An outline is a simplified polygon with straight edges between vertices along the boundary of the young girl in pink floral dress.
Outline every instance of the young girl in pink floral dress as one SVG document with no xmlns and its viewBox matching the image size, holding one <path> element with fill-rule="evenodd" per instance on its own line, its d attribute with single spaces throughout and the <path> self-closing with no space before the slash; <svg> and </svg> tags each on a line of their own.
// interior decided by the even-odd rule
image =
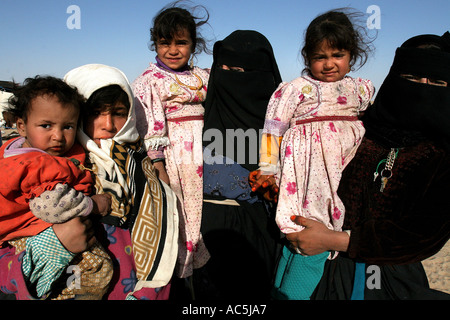
<svg viewBox="0 0 450 320">
<path fill-rule="evenodd" d="M 206 96 L 206 87 L 209 77 L 209 71 L 188 65 L 192 55 L 206 50 L 205 41 L 198 35 L 197 26 L 206 22 L 196 23 L 195 18 L 188 10 L 177 7 L 171 7 L 161 11 L 155 18 L 151 34 L 152 46 L 157 52 L 156 63 L 152 63 L 133 83 L 136 105 L 137 129 L 144 140 L 150 157 L 158 172 L 160 179 L 168 183 L 177 195 L 179 200 L 180 230 L 179 252 L 177 266 L 177 276 L 181 278 L 190 277 L 194 269 L 202 267 L 209 260 L 209 254 L 204 244 L 200 232 L 203 188 L 202 171 L 202 135 L 204 110 L 202 103 Z"/>
<path fill-rule="evenodd" d="M 361 65 L 365 63 L 367 56 L 364 46 L 347 15 L 342 12 L 332 11 L 315 18 L 308 28 L 302 53 L 305 60 L 307 74 L 288 83 L 282 83 L 272 96 L 267 110 L 261 150 L 260 169 L 264 179 L 274 174 L 279 187 L 276 221 L 283 233 L 299 232 L 304 228 L 292 222 L 290 216 L 299 215 L 322 222 L 330 229 L 341 231 L 344 218 L 344 207 L 337 194 L 337 190 L 343 169 L 353 157 L 365 132 L 362 122 L 358 120 L 358 114 L 367 108 L 374 92 L 373 84 L 367 80 L 347 76 L 355 62 L 361 57 Z M 288 249 L 294 249 L 298 253 L 302 252 L 296 247 L 285 247 L 279 266 L 275 285 L 283 298 L 294 299 L 308 299 L 321 275 L 321 268 L 327 257 L 333 258 L 334 254 L 327 252 L 319 257 L 308 257 L 293 253 Z M 303 274 L 299 282 L 293 279 L 290 283 L 284 269 L 288 263 L 292 263 L 292 255 L 295 255 L 295 263 L 300 263 Z M 319 277 L 313 277 L 318 268 Z M 309 284 L 308 276 L 314 280 Z"/>
</svg>

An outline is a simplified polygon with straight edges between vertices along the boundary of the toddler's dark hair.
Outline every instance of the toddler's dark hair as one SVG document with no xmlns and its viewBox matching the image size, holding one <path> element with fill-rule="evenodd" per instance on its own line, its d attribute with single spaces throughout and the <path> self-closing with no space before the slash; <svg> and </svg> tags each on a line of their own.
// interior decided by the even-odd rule
<svg viewBox="0 0 450 320">
<path fill-rule="evenodd" d="M 9 100 L 10 105 L 6 111 L 12 114 L 16 119 L 21 117 L 26 123 L 31 106 L 32 100 L 39 96 L 43 96 L 47 95 L 56 97 L 63 106 L 72 105 L 81 111 L 85 100 L 83 96 L 79 94 L 76 88 L 72 87 L 63 81 L 62 79 L 50 76 L 39 76 L 39 75 L 33 78 L 26 78 L 22 85 L 14 83 L 13 94 Z"/>
<path fill-rule="evenodd" d="M 184 30 L 188 31 L 192 40 L 192 54 L 200 54 L 201 52 L 210 53 L 210 50 L 208 49 L 207 42 L 202 36 L 198 30 L 199 27 L 207 23 L 209 19 L 209 14 L 206 8 L 200 5 L 187 9 L 183 8 L 180 3 L 181 1 L 177 1 L 160 10 L 153 20 L 153 26 L 150 30 L 151 40 L 150 50 L 154 51 L 156 47 L 156 43 L 158 39 L 163 38 L 170 42 L 177 35 Z M 205 14 L 202 16 L 195 16 L 194 13 L 199 9 L 205 10 Z"/>
<path fill-rule="evenodd" d="M 375 40 L 370 38 L 364 25 L 360 21 L 363 16 L 361 13 L 348 8 L 342 8 L 329 11 L 316 17 L 309 25 L 305 33 L 304 42 L 304 46 L 301 51 L 306 67 L 304 71 L 309 71 L 311 57 L 318 47 L 324 40 L 328 42 L 330 46 L 342 50 L 348 50 L 351 56 L 350 65 L 352 67 L 356 65 L 358 70 L 367 62 L 369 55 L 375 50 L 371 43 Z"/>
</svg>

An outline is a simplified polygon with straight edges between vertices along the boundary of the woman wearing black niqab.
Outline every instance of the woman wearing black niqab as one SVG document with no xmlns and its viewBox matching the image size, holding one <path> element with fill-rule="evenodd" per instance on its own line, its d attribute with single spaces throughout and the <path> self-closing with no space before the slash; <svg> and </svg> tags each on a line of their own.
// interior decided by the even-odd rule
<svg viewBox="0 0 450 320">
<path fill-rule="evenodd" d="M 441 259 L 436 253 L 449 252 L 450 222 L 450 206 L 448 199 L 450 192 L 450 70 L 450 35 L 447 31 L 443 36 L 423 35 L 411 38 L 397 49 L 393 64 L 377 95 L 373 105 L 368 108 L 362 119 L 367 132 L 355 157 L 344 171 L 338 193 L 346 208 L 346 214 L 343 230 L 347 230 L 349 234 L 338 258 L 326 263 L 324 274 L 312 297 L 314 299 L 396 300 L 419 299 L 450 299 L 450 289 L 448 285 L 439 286 L 439 276 L 448 277 L 449 266 L 444 257 L 442 268 L 443 272 L 425 273 L 423 262 L 432 256 Z M 321 233 L 322 239 L 327 239 L 322 248 L 332 249 L 344 233 L 329 235 Z M 309 223 L 309 235 L 320 232 L 317 224 Z M 301 232 L 295 235 L 297 241 L 314 241 L 309 236 L 305 238 Z"/>
<path fill-rule="evenodd" d="M 204 145 L 216 154 L 220 154 L 233 160 L 251 171 L 258 169 L 258 159 L 254 157 L 259 156 L 259 130 L 263 129 L 267 105 L 270 97 L 281 81 L 281 78 L 271 45 L 267 39 L 261 34 L 253 30 L 244 31 L 238 30 L 231 34 L 222 41 L 218 41 L 214 46 L 213 54 L 214 58 L 209 81 L 207 98 L 204 104 L 205 108 L 204 125 Z M 258 135 L 258 145 L 243 145 L 238 145 L 239 140 L 232 135 L 241 129 L 245 132 L 249 130 Z M 219 130 L 223 138 L 222 143 L 209 140 L 210 134 L 217 134 Z M 226 70 L 222 66 L 234 67 L 232 70 Z"/>
<path fill-rule="evenodd" d="M 205 105 L 204 128 L 204 201 L 201 231 L 211 257 L 205 267 L 194 273 L 194 286 L 196 297 L 200 299 L 253 298 L 269 298 L 273 274 L 279 247 L 278 243 L 279 235 L 270 206 L 257 194 L 252 192 L 248 182 L 249 172 L 258 168 L 259 146 L 259 131 L 263 129 L 267 105 L 271 96 L 281 82 L 281 78 L 271 45 L 267 39 L 259 32 L 238 30 L 214 45 L 213 62 Z"/>
<path fill-rule="evenodd" d="M 417 143 L 417 141 L 427 137 L 434 141 L 439 141 L 445 144 L 450 143 L 450 85 L 450 33 L 446 32 L 443 36 L 431 35 L 419 35 L 408 40 L 397 49 L 393 64 L 377 95 L 373 107 L 368 109 L 363 120 L 369 136 L 389 147 L 402 147 Z M 420 79 L 428 79 L 428 85 L 421 83 Z"/>
</svg>

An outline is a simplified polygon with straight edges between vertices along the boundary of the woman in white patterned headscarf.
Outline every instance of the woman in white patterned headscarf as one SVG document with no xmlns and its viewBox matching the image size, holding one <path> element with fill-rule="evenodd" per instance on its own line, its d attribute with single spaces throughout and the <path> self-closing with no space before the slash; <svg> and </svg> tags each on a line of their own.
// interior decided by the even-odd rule
<svg viewBox="0 0 450 320">
<path fill-rule="evenodd" d="M 37 298 L 28 279 L 42 275 L 42 270 L 51 270 L 43 275 L 52 282 L 52 296 L 65 288 L 70 279 L 75 280 L 73 284 L 77 285 L 76 261 L 62 258 L 77 252 L 82 252 L 97 239 L 111 256 L 114 268 L 109 290 L 102 299 L 115 300 L 132 299 L 165 300 L 169 298 L 171 279 L 175 266 L 178 249 L 178 213 L 176 207 L 176 196 L 168 186 L 157 178 L 154 168 L 147 156 L 135 127 L 134 99 L 126 76 L 118 69 L 104 65 L 90 64 L 72 70 L 65 76 L 64 81 L 77 89 L 87 100 L 82 115 L 84 130 L 79 128 L 78 139 L 87 152 L 95 178 L 95 189 L 98 194 L 107 193 L 112 196 L 112 212 L 99 221 L 94 218 L 76 218 L 53 226 L 55 236 L 52 244 L 44 247 L 36 241 L 28 241 L 26 250 L 31 250 L 37 263 L 25 271 L 33 276 L 24 279 L 24 261 L 9 247 L 0 247 L 0 299 L 5 299 L 4 295 L 12 294 L 17 300 Z M 59 268 L 67 269 L 68 275 L 55 281 L 55 263 Z M 93 285 L 88 280 L 81 285 Z"/>
<path fill-rule="evenodd" d="M 104 65 L 90 64 L 75 69 L 66 74 L 64 80 L 69 84 L 76 87 L 87 100 L 84 115 L 84 129 L 79 130 L 78 139 L 88 152 L 96 178 L 96 193 L 109 193 L 113 197 L 111 214 L 102 220 L 109 243 L 108 248 L 121 264 L 117 271 L 119 280 L 108 297 L 121 300 L 128 284 L 134 298 L 161 299 L 168 299 L 168 284 L 172 275 L 177 255 L 178 231 L 178 215 L 173 191 L 163 182 L 158 179 L 153 166 L 147 155 L 135 126 L 135 116 L 133 95 L 126 76 L 118 69 Z"/>
</svg>

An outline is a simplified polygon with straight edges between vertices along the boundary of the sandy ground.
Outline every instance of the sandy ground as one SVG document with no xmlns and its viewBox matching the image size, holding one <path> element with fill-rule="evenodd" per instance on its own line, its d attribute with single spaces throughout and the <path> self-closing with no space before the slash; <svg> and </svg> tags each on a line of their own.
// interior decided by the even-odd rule
<svg viewBox="0 0 450 320">
<path fill-rule="evenodd" d="M 422 262 L 428 277 L 430 286 L 431 288 L 448 293 L 450 294 L 450 241 L 448 241 L 446 245 L 435 255 L 423 261 Z"/>
</svg>

